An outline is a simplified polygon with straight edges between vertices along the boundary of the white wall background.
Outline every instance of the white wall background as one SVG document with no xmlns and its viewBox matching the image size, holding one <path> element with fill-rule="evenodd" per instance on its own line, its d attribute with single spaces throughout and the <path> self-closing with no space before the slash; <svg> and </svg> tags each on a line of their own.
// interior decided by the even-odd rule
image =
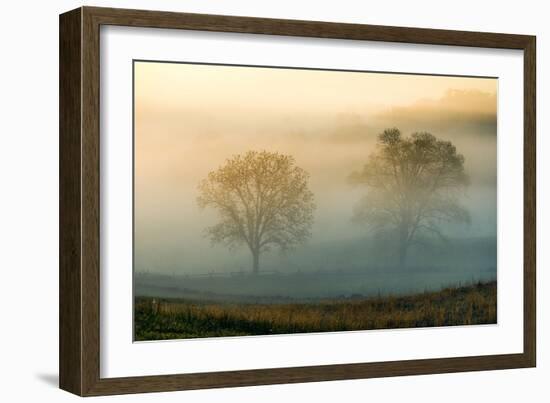
<svg viewBox="0 0 550 403">
<path fill-rule="evenodd" d="M 7 402 L 29 401 L 58 402 L 78 401 L 76 397 L 57 389 L 58 343 L 58 20 L 58 14 L 81 5 L 79 1 L 34 2 L 13 0 L 3 4 L 1 29 L 0 94 L 1 109 L 0 128 L 0 252 L 2 273 L 0 280 L 0 397 Z M 538 208 L 538 368 L 532 369 L 317 383 L 110 397 L 100 400 L 123 402 L 181 401 L 206 402 L 239 402 L 330 401 L 348 399 L 352 401 L 382 401 L 463 402 L 467 401 L 546 402 L 550 396 L 546 383 L 550 372 L 550 318 L 545 307 L 550 306 L 550 279 L 544 269 L 550 265 L 550 252 L 545 247 L 550 241 L 550 214 L 541 207 L 550 203 L 550 188 L 546 175 L 550 167 L 550 140 L 542 134 L 550 130 L 550 117 L 544 112 L 550 109 L 549 77 L 544 73 L 550 70 L 550 28 L 544 2 L 527 0 L 516 2 L 464 0 L 460 2 L 425 1 L 300 1 L 178 0 L 122 0 L 118 1 L 92 1 L 89 5 L 315 20 L 534 34 L 538 37 Z"/>
</svg>

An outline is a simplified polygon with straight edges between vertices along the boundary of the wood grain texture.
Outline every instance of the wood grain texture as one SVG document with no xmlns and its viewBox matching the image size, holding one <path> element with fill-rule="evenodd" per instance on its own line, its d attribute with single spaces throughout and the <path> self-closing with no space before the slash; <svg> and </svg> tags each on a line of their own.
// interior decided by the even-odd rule
<svg viewBox="0 0 550 403">
<path fill-rule="evenodd" d="M 524 356 L 531 366 L 536 366 L 536 41 L 535 37 L 530 37 L 524 49 Z"/>
<path fill-rule="evenodd" d="M 91 391 L 99 378 L 100 358 L 99 352 L 100 334 L 100 175 L 99 94 L 99 24 L 94 21 L 87 9 L 82 8 L 82 101 L 84 106 L 82 110 L 82 163 L 81 167 L 82 183 L 82 262 L 81 271 L 83 280 L 82 297 L 82 335 L 83 351 L 82 389 L 86 395 Z"/>
<path fill-rule="evenodd" d="M 216 15 L 123 9 L 85 7 L 101 24 L 116 25 L 212 31 L 277 35 L 375 41 L 464 46 L 477 47 L 523 49 L 530 36 L 492 33 L 384 26 L 311 21 Z"/>
<path fill-rule="evenodd" d="M 60 340 L 60 387 L 83 396 L 303 382 L 516 368 L 535 366 L 536 360 L 535 281 L 536 230 L 535 204 L 536 200 L 535 124 L 536 102 L 535 88 L 536 76 L 535 37 L 531 36 L 318 22 L 133 10 L 84 7 L 60 16 Z M 99 260 L 100 234 L 99 229 L 100 183 L 99 160 L 100 156 L 99 115 L 99 33 L 101 25 L 114 25 L 328 38 L 495 48 L 520 49 L 524 51 L 524 158 L 524 352 L 519 354 L 415 360 L 373 363 L 316 366 L 191 374 L 168 375 L 122 378 L 100 378 L 100 273 Z"/>
<path fill-rule="evenodd" d="M 81 288 L 81 268 L 80 264 L 81 254 L 81 178 L 80 174 L 81 144 L 81 41 L 81 10 L 78 9 L 60 16 L 59 60 L 60 64 L 59 91 L 60 98 L 59 123 L 60 136 L 59 145 L 59 175 L 60 185 L 59 224 L 60 228 L 59 247 L 59 324 L 60 328 L 59 353 L 59 382 L 61 388 L 77 394 L 81 394 L 82 358 L 81 353 L 83 349 L 81 337 L 82 333 Z"/>
</svg>

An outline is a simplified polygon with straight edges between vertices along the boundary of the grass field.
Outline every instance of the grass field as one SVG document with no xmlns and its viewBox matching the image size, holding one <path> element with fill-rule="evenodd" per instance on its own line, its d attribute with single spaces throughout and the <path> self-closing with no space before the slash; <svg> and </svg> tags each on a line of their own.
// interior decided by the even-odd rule
<svg viewBox="0 0 550 403">
<path fill-rule="evenodd" d="M 422 327 L 486 324 L 496 323 L 497 315 L 497 292 L 496 281 L 452 288 L 447 288 L 437 292 L 429 292 L 408 296 L 389 296 L 370 298 L 349 298 L 334 300 L 319 300 L 309 303 L 279 303 L 269 304 L 227 303 L 171 299 L 136 298 L 135 311 L 135 339 L 139 341 L 210 337 L 279 334 Z"/>
</svg>

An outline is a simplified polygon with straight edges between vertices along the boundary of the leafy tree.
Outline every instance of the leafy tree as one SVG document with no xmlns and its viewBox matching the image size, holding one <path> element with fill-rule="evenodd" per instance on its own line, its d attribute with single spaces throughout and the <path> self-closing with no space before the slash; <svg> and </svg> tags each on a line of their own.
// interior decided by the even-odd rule
<svg viewBox="0 0 550 403">
<path fill-rule="evenodd" d="M 295 164 L 294 157 L 277 153 L 250 151 L 243 155 L 237 155 L 228 160 L 218 169 L 209 173 L 207 178 L 199 183 L 199 196 L 197 200 L 200 208 L 213 207 L 219 212 L 220 222 L 205 231 L 213 243 L 221 243 L 231 248 L 245 243 L 252 255 L 252 269 L 255 274 L 259 272 L 261 253 L 273 247 L 285 250 L 303 242 L 311 235 L 310 231 L 313 221 L 313 214 L 315 207 L 313 194 L 308 188 L 308 174 Z"/>
<path fill-rule="evenodd" d="M 469 222 L 469 214 L 458 202 L 458 194 L 470 183 L 464 169 L 464 156 L 458 153 L 455 146 L 449 141 L 440 140 L 431 134 L 424 132 L 414 133 L 405 139 L 397 128 L 386 130 L 378 136 L 377 150 L 369 158 L 362 170 L 352 173 L 349 178 L 351 183 L 367 186 L 367 192 L 355 208 L 354 219 L 369 226 L 376 231 L 391 231 L 397 234 L 399 263 L 404 266 L 409 247 L 420 234 L 444 237 L 440 227 L 441 222 Z"/>
</svg>

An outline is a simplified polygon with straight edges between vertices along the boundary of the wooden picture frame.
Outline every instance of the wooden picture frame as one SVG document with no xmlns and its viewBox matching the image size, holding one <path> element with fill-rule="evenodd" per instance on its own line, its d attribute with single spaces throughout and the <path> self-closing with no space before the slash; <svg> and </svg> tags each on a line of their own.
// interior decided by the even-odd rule
<svg viewBox="0 0 550 403">
<path fill-rule="evenodd" d="M 320 381 L 532 367 L 536 366 L 536 289 L 535 285 L 536 249 L 536 151 L 535 147 L 536 79 L 536 42 L 534 36 L 320 22 L 102 8 L 82 7 L 60 15 L 60 325 L 60 388 L 81 396 L 102 395 Z M 100 277 L 99 265 L 100 225 L 99 118 L 100 30 L 101 25 L 145 27 L 326 38 L 523 50 L 524 70 L 524 265 L 524 302 L 523 353 L 512 354 L 333 365 L 245 370 L 221 372 L 113 378 L 100 378 Z"/>
</svg>

